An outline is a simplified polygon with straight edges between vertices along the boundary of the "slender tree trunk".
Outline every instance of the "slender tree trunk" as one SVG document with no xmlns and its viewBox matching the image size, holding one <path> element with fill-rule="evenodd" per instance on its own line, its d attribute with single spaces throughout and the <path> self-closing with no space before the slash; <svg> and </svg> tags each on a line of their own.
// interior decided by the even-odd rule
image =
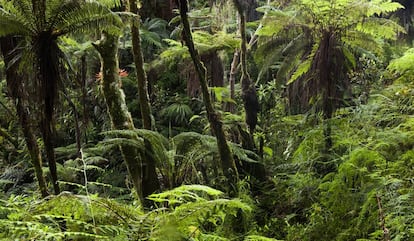
<svg viewBox="0 0 414 241">
<path fill-rule="evenodd" d="M 235 84 L 236 80 L 237 68 L 239 61 L 239 50 L 235 50 L 233 57 L 232 63 L 231 63 L 229 80 L 230 92 L 230 98 L 233 100 L 235 100 Z M 228 105 L 228 111 L 232 113 L 235 113 L 235 107 L 234 103 L 230 102 Z"/>
<path fill-rule="evenodd" d="M 248 133 L 243 134 L 243 130 L 239 128 L 241 135 L 243 148 L 253 151 L 259 152 L 256 147 L 253 135 L 258 119 L 257 115 L 259 110 L 259 104 L 255 85 L 250 76 L 247 69 L 247 48 L 246 23 L 246 11 L 250 6 L 246 5 L 246 1 L 233 0 L 240 18 L 240 24 L 239 29 L 241 37 L 240 58 L 242 76 L 241 77 L 242 97 L 245 111 L 245 121 L 249 129 Z M 266 172 L 264 166 L 259 163 L 254 163 L 250 164 L 246 164 L 244 168 L 247 175 L 254 177 L 259 183 L 265 180 Z M 255 182 L 252 187 L 256 186 L 258 182 Z"/>
<path fill-rule="evenodd" d="M 82 110 L 83 114 L 82 118 L 83 130 L 84 142 L 87 143 L 88 141 L 87 135 L 85 130 L 88 124 L 89 118 L 88 120 L 87 105 L 87 69 L 86 54 L 83 54 L 81 58 L 81 64 L 80 79 L 81 83 L 82 101 Z"/>
<path fill-rule="evenodd" d="M 124 93 L 120 87 L 120 80 L 118 74 L 118 62 L 117 58 L 118 44 L 118 36 L 115 36 L 108 33 L 103 33 L 102 38 L 99 43 L 94 45 L 100 54 L 101 58 L 101 67 L 103 92 L 113 128 L 114 129 L 123 130 L 133 130 L 134 128 L 133 122 L 130 114 L 126 106 Z M 121 145 L 122 156 L 126 163 L 130 177 L 133 183 L 135 190 L 143 205 L 148 205 L 144 198 L 159 188 L 159 184 L 157 176 L 152 176 L 151 182 L 147 183 L 143 187 L 143 178 L 150 176 L 147 170 L 147 167 L 143 168 L 140 160 L 142 159 L 138 151 L 134 147 L 127 145 Z M 149 193 L 148 189 L 152 189 L 151 193 Z"/>
<path fill-rule="evenodd" d="M 136 69 L 137 82 L 138 86 L 138 91 L 141 115 L 143 127 L 145 129 L 152 130 L 154 126 L 152 119 L 151 109 L 148 91 L 148 83 L 146 74 L 144 68 L 144 61 L 141 46 L 140 34 L 139 27 L 140 19 L 138 15 L 132 18 L 131 23 L 131 27 L 132 41 L 134 61 Z M 142 164 L 144 168 L 143 177 L 143 185 L 142 190 L 144 197 L 146 197 L 151 194 L 159 190 L 160 190 L 160 186 L 156 171 L 155 163 L 151 157 L 144 155 L 143 157 Z M 137 1 L 135 0 L 129 0 L 130 11 L 135 14 L 138 14 Z M 147 142 L 146 145 L 150 145 Z"/>
<path fill-rule="evenodd" d="M 237 193 L 238 172 L 230 149 L 227 143 L 220 116 L 218 114 L 214 109 L 211 100 L 206 78 L 206 70 L 200 59 L 200 57 L 197 50 L 195 49 L 187 14 L 188 11 L 187 0 L 179 0 L 179 5 L 181 20 L 183 27 L 183 40 L 188 48 L 200 82 L 204 102 L 206 109 L 209 122 L 212 129 L 216 137 L 223 172 L 230 186 L 229 194 L 234 197 Z"/>
<path fill-rule="evenodd" d="M 77 157 L 81 157 L 81 146 L 82 148 L 81 134 L 79 118 L 79 113 L 75 105 L 69 96 L 65 88 L 63 88 L 63 94 L 73 112 L 74 117 L 75 133 L 75 138 L 77 149 Z"/>
<path fill-rule="evenodd" d="M 233 0 L 236 7 L 240 17 L 240 28 L 239 26 L 242 41 L 241 42 L 241 52 L 240 50 L 241 68 L 242 74 L 241 79 L 242 93 L 242 97 L 244 104 L 245 111 L 246 117 L 245 121 L 249 128 L 249 132 L 253 140 L 253 135 L 257 122 L 257 114 L 259 110 L 259 105 L 255 86 L 251 79 L 247 69 L 247 49 L 246 24 L 246 17 L 245 10 L 248 7 L 243 5 L 240 0 Z"/>
<path fill-rule="evenodd" d="M 3 54 L 6 67 L 6 78 L 11 97 L 13 98 L 15 103 L 20 125 L 21 125 L 26 144 L 30 155 L 32 164 L 34 168 L 36 177 L 42 197 L 48 196 L 47 186 L 43 175 L 42 164 L 42 160 L 39 147 L 33 130 L 30 123 L 34 122 L 30 118 L 28 106 L 26 106 L 27 94 L 25 94 L 23 83 L 24 76 L 20 75 L 17 70 L 18 64 L 11 65 L 10 62 L 13 58 L 10 54 L 17 45 L 12 38 L 1 38 L 1 50 Z"/>
<path fill-rule="evenodd" d="M 148 93 L 147 84 L 147 79 L 145 71 L 143 66 L 144 62 L 141 47 L 139 26 L 140 22 L 139 15 L 132 17 L 131 24 L 131 28 L 132 40 L 134 63 L 135 63 L 138 89 L 139 100 L 142 122 L 144 129 L 152 130 L 151 111 Z M 129 0 L 130 13 L 138 14 L 137 0 Z"/>
</svg>

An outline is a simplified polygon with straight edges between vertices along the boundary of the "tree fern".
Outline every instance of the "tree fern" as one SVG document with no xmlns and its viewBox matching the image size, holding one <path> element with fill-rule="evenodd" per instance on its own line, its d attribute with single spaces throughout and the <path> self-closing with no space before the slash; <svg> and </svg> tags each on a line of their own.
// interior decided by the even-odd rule
<svg viewBox="0 0 414 241">
<path fill-rule="evenodd" d="M 309 103 L 319 95 L 325 95 L 320 103 L 326 107 L 319 107 L 329 112 L 326 99 L 336 102 L 348 87 L 346 77 L 347 67 L 355 66 L 356 55 L 364 53 L 381 54 L 383 40 L 394 40 L 399 32 L 404 32 L 404 29 L 393 21 L 382 17 L 380 13 L 386 14 L 401 8 L 400 4 L 384 0 L 378 1 L 362 1 L 357 2 L 352 0 L 334 1 L 323 0 L 315 1 L 302 0 L 291 2 L 288 7 L 282 9 L 266 5 L 262 10 L 266 9 L 267 14 L 263 21 L 262 34 L 259 30 L 259 46 L 274 35 L 278 37 L 283 36 L 293 39 L 300 33 L 304 33 L 307 37 L 309 42 L 308 49 L 299 48 L 295 55 L 300 57 L 292 58 L 300 61 L 285 61 L 278 69 L 285 73 L 289 69 L 287 81 L 289 90 L 292 94 L 289 98 L 293 100 L 298 94 L 302 100 L 297 101 L 302 107 L 302 112 L 309 110 L 311 106 L 315 106 L 319 102 Z M 325 45 L 323 41 L 327 34 L 331 34 L 331 40 L 335 38 L 335 50 L 328 51 L 331 58 L 337 58 L 329 62 L 332 66 L 323 65 L 319 67 L 318 61 L 324 61 L 321 54 Z M 327 79 L 332 79 L 322 86 L 312 86 L 316 79 L 323 82 L 327 81 L 320 73 L 329 72 Z M 333 81 L 336 96 L 329 96 L 328 90 L 322 90 Z M 293 84 L 294 80 L 301 80 L 303 87 Z M 284 67 L 283 64 L 291 65 L 295 63 L 294 67 Z M 328 77 L 335 72 L 335 77 Z M 278 74 L 283 77 L 287 74 Z M 322 71 L 317 68 L 324 68 Z M 307 56 L 302 56 L 304 52 Z M 334 107 L 338 105 L 335 102 Z"/>
</svg>

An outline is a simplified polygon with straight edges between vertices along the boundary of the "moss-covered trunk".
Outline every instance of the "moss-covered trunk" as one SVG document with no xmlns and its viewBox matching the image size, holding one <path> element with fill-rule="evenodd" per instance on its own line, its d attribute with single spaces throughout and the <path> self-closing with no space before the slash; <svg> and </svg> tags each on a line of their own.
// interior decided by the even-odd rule
<svg viewBox="0 0 414 241">
<path fill-rule="evenodd" d="M 117 57 L 118 45 L 118 36 L 112 35 L 107 33 L 103 33 L 102 38 L 99 43 L 94 45 L 100 54 L 101 58 L 101 69 L 102 77 L 101 81 L 103 92 L 110 117 L 113 129 L 118 130 L 132 130 L 134 127 L 132 119 L 126 105 L 124 93 L 120 87 L 120 81 L 118 73 L 119 69 Z M 159 188 L 159 184 L 157 176 L 150 176 L 148 170 L 147 166 L 142 166 L 140 154 L 136 148 L 129 145 L 121 145 L 121 150 L 123 158 L 126 163 L 130 177 L 133 183 L 135 189 L 143 205 L 145 205 L 149 202 L 145 202 L 145 197 Z M 155 174 L 155 165 L 153 171 Z"/>
<path fill-rule="evenodd" d="M 187 0 L 180 0 L 179 4 L 181 20 L 183 27 L 183 40 L 188 48 L 194 65 L 199 79 L 204 102 L 209 122 L 212 129 L 216 137 L 223 173 L 227 179 L 230 188 L 229 193 L 231 196 L 235 196 L 237 192 L 238 172 L 231 152 L 227 142 L 223 128 L 221 119 L 218 113 L 214 110 L 207 84 L 206 75 L 206 69 L 201 61 L 198 51 L 195 49 L 187 14 L 188 11 Z"/>
<path fill-rule="evenodd" d="M 12 53 L 17 45 L 16 40 L 10 37 L 0 39 L 1 51 L 4 57 L 4 61 L 6 66 L 6 79 L 10 95 L 14 100 L 19 121 L 21 126 L 28 151 L 30 155 L 32 164 L 34 168 L 35 174 L 42 197 L 48 196 L 47 186 L 43 175 L 42 164 L 42 158 L 35 134 L 31 124 L 33 121 L 31 120 L 27 104 L 27 94 L 25 93 L 23 81 L 24 77 L 18 73 L 18 63 L 12 64 L 10 63 L 13 58 Z"/>
<path fill-rule="evenodd" d="M 142 121 L 143 128 L 149 130 L 153 129 L 153 125 L 152 118 L 150 102 L 148 92 L 148 86 L 147 77 L 144 68 L 144 63 L 141 45 L 139 26 L 139 16 L 134 16 L 131 21 L 131 29 L 133 50 L 134 62 L 135 63 L 137 80 L 139 101 Z M 146 197 L 151 194 L 159 190 L 160 190 L 160 186 L 159 181 L 157 177 L 156 169 L 154 159 L 147 155 L 148 154 L 143 154 L 142 159 L 142 164 L 144 168 L 143 173 L 143 180 L 142 193 L 144 197 Z M 137 0 L 129 0 L 130 10 L 132 13 L 136 14 L 138 13 Z"/>
</svg>

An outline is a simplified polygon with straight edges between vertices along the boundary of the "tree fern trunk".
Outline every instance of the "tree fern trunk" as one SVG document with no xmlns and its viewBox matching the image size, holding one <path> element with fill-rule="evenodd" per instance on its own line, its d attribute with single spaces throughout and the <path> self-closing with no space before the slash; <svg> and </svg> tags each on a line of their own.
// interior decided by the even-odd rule
<svg viewBox="0 0 414 241">
<path fill-rule="evenodd" d="M 99 44 L 93 44 L 100 54 L 101 58 L 101 66 L 102 78 L 101 82 L 106 103 L 110 117 L 113 129 L 118 130 L 132 130 L 134 127 L 132 119 L 126 105 L 124 93 L 120 87 L 120 80 L 118 74 L 118 62 L 117 58 L 118 44 L 118 37 L 107 33 L 103 33 Z M 149 204 L 144 200 L 145 196 L 150 194 L 148 190 L 152 190 L 151 193 L 159 188 L 159 184 L 157 176 L 152 176 L 152 179 L 145 179 L 151 181 L 143 183 L 143 177 L 149 176 L 146 170 L 142 167 L 140 155 L 136 148 L 128 145 L 121 145 L 121 150 L 122 156 L 126 163 L 130 177 L 133 183 L 135 190 L 143 205 Z"/>
<path fill-rule="evenodd" d="M 29 152 L 31 159 L 32 164 L 34 168 L 35 174 L 42 197 L 48 196 L 47 186 L 43 175 L 42 164 L 42 159 L 39 147 L 37 143 L 37 139 L 32 128 L 30 124 L 31 123 L 29 111 L 27 106 L 25 106 L 27 93 L 25 94 L 22 80 L 25 78 L 19 74 L 17 70 L 19 64 L 10 65 L 10 62 L 13 58 L 10 54 L 15 48 L 17 45 L 12 38 L 1 38 L 1 50 L 4 57 L 4 61 L 6 65 L 6 79 L 9 91 L 11 96 L 14 100 L 20 125 L 21 125 L 27 148 Z"/>
<path fill-rule="evenodd" d="M 187 15 L 188 9 L 187 0 L 180 0 L 179 3 L 181 21 L 183 25 L 183 40 L 188 48 L 200 82 L 204 102 L 206 109 L 209 122 L 212 129 L 216 137 L 223 172 L 230 186 L 229 194 L 234 197 L 237 193 L 238 172 L 230 149 L 227 143 L 220 116 L 218 114 L 214 109 L 211 100 L 206 78 L 206 70 L 200 59 L 200 56 L 195 48 Z"/>
<path fill-rule="evenodd" d="M 145 71 L 143 66 L 144 62 L 141 48 L 139 26 L 140 22 L 139 16 L 137 16 L 132 18 L 131 23 L 131 30 L 133 51 L 134 63 L 135 63 L 137 80 L 138 88 L 139 101 L 142 121 L 143 127 L 145 129 L 152 130 L 151 115 L 151 111 L 148 93 L 147 84 L 147 80 Z M 137 0 L 129 0 L 130 13 L 138 14 Z"/>
</svg>

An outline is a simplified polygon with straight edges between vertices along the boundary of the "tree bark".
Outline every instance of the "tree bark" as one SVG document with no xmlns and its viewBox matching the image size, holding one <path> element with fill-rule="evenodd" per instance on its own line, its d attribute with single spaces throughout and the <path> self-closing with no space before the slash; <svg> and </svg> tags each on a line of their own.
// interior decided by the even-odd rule
<svg viewBox="0 0 414 241">
<path fill-rule="evenodd" d="M 239 61 L 239 50 L 235 50 L 233 57 L 232 63 L 231 63 L 229 80 L 230 92 L 230 98 L 233 100 L 235 100 L 235 84 L 236 80 L 237 68 Z M 232 113 L 235 113 L 235 107 L 234 103 L 230 102 L 229 104 L 228 102 L 228 108 L 227 110 Z"/>
<path fill-rule="evenodd" d="M 239 14 L 240 20 L 240 25 L 239 29 L 241 37 L 241 49 L 240 54 L 241 70 L 242 74 L 241 76 L 242 96 L 245 112 L 245 121 L 249 128 L 249 132 L 253 140 L 253 135 L 257 122 L 257 114 L 259 110 L 259 105 L 255 86 L 251 79 L 247 69 L 247 48 L 246 25 L 246 17 L 245 10 L 248 6 L 244 6 L 239 0 L 233 0 Z"/>
<path fill-rule="evenodd" d="M 30 120 L 30 115 L 27 104 L 27 95 L 24 89 L 24 85 L 22 81 L 25 77 L 18 73 L 18 63 L 11 65 L 10 61 L 11 61 L 13 57 L 11 53 L 15 48 L 18 45 L 12 37 L 1 38 L 1 49 L 6 67 L 6 79 L 9 91 L 11 96 L 14 100 L 20 125 L 21 125 L 26 145 L 30 155 L 32 164 L 34 168 L 36 177 L 41 195 L 45 197 L 49 195 L 47 188 L 46 182 L 43 175 L 42 164 L 42 159 L 36 137 L 32 127 L 30 124 L 34 121 Z"/>
<path fill-rule="evenodd" d="M 57 94 L 57 85 L 60 80 L 60 75 L 57 60 L 55 57 L 57 56 L 58 46 L 55 37 L 50 36 L 49 33 L 42 33 L 34 39 L 34 45 L 40 44 L 40 46 L 36 47 L 35 56 L 35 61 L 34 65 L 37 72 L 35 75 L 37 79 L 38 88 L 38 96 L 40 99 L 40 104 L 42 112 L 41 117 L 40 127 L 47 159 L 49 167 L 52 184 L 55 195 L 59 195 L 60 191 L 57 174 L 57 167 L 54 147 L 55 141 L 54 142 L 56 131 L 55 132 L 54 109 L 55 101 Z"/>
<path fill-rule="evenodd" d="M 140 35 L 139 27 L 140 21 L 139 15 L 132 17 L 131 24 L 132 43 L 133 49 L 133 56 L 136 69 L 136 74 L 137 78 L 139 101 L 143 128 L 150 130 L 152 129 L 151 114 L 151 110 L 150 105 L 147 84 L 147 79 L 145 71 L 143 66 L 144 62 L 141 48 Z M 129 0 L 130 13 L 138 14 L 137 0 Z"/>
<path fill-rule="evenodd" d="M 118 130 L 133 130 L 134 127 L 132 119 L 125 102 L 125 96 L 120 86 L 120 80 L 118 74 L 119 67 L 117 58 L 118 44 L 118 36 L 112 35 L 108 33 L 103 33 L 102 38 L 98 44 L 93 44 L 100 54 L 101 60 L 101 69 L 102 77 L 101 82 L 106 103 L 113 129 Z M 150 167 L 144 166 L 143 168 L 141 161 L 142 158 L 136 148 L 128 145 L 121 145 L 120 147 L 123 158 L 126 163 L 128 171 L 136 192 L 143 206 L 147 206 L 149 203 L 145 201 L 145 197 L 159 189 L 159 183 L 156 175 L 155 174 L 155 167 L 149 171 Z"/>
<path fill-rule="evenodd" d="M 227 143 L 220 116 L 214 109 L 213 106 L 208 88 L 206 77 L 206 69 L 200 59 L 198 52 L 195 48 L 188 19 L 187 13 L 188 11 L 187 0 L 179 0 L 179 5 L 181 20 L 183 27 L 183 40 L 188 48 L 200 82 L 204 102 L 206 109 L 209 122 L 212 129 L 216 137 L 223 173 L 229 184 L 229 195 L 234 197 L 237 193 L 238 172 L 230 149 Z"/>
</svg>

